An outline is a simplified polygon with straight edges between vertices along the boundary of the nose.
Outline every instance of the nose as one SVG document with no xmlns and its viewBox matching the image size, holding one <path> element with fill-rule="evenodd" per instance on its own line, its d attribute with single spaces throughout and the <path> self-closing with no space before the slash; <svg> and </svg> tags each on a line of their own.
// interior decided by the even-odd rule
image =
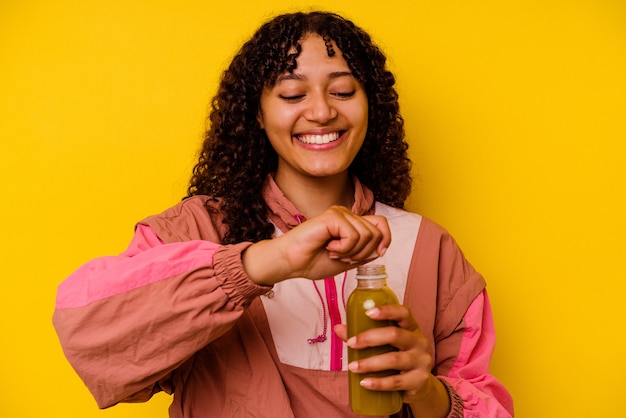
<svg viewBox="0 0 626 418">
<path fill-rule="evenodd" d="M 305 114 L 306 119 L 320 123 L 325 123 L 333 119 L 337 116 L 337 109 L 333 105 L 332 98 L 322 93 L 311 95 Z"/>
</svg>

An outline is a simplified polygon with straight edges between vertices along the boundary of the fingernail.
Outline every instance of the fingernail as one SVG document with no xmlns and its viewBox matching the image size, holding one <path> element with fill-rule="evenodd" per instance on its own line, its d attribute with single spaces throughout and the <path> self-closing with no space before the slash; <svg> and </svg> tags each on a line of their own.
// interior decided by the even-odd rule
<svg viewBox="0 0 626 418">
<path fill-rule="evenodd" d="M 365 388 L 370 388 L 372 385 L 372 381 L 369 379 L 364 379 L 360 381 L 360 385 Z"/>
<path fill-rule="evenodd" d="M 358 370 L 358 362 L 355 361 L 348 364 L 348 369 L 353 372 L 356 372 L 354 371 Z"/>
<path fill-rule="evenodd" d="M 356 337 L 352 336 L 354 337 L 349 338 L 346 342 L 347 345 L 351 347 L 356 343 Z"/>
<path fill-rule="evenodd" d="M 386 253 L 387 249 L 385 246 L 384 248 L 382 248 L 379 254 L 379 257 L 381 257 Z"/>
<path fill-rule="evenodd" d="M 374 317 L 378 316 L 380 312 L 379 308 L 373 308 L 366 311 L 365 314 L 370 317 Z"/>
</svg>

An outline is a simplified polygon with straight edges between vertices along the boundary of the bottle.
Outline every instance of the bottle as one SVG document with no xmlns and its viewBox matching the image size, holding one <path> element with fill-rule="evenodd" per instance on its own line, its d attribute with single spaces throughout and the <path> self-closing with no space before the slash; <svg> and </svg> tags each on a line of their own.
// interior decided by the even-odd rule
<svg viewBox="0 0 626 418">
<path fill-rule="evenodd" d="M 384 265 L 364 265 L 357 268 L 357 287 L 349 296 L 346 310 L 347 320 L 347 330 L 349 338 L 371 328 L 379 327 L 396 326 L 395 321 L 380 321 L 371 319 L 364 313 L 373 307 L 399 303 L 398 299 L 391 289 L 386 285 L 387 273 Z M 377 372 L 358 374 L 349 372 L 349 390 L 350 404 L 353 411 L 358 414 L 372 416 L 390 415 L 399 411 L 402 407 L 402 394 L 398 391 L 377 391 L 366 389 L 359 384 L 362 379 L 368 377 L 384 377 L 399 373 L 396 369 Z M 389 345 L 373 347 L 355 350 L 348 347 L 348 358 L 349 362 L 392 351 L 397 349 Z"/>
</svg>

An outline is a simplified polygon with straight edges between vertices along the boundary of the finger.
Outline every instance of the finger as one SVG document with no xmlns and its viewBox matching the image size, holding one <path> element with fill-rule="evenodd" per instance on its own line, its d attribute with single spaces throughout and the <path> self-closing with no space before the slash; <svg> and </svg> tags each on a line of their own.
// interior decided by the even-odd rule
<svg viewBox="0 0 626 418">
<path fill-rule="evenodd" d="M 371 390 L 380 391 L 403 391 L 410 383 L 406 381 L 406 377 L 401 374 L 395 374 L 390 376 L 381 378 L 366 377 L 359 382 L 361 386 Z"/>
<path fill-rule="evenodd" d="M 362 217 L 356 216 L 351 213 L 344 213 L 345 229 L 340 239 L 329 242 L 327 249 L 341 256 L 342 260 L 347 261 L 362 261 L 374 259 L 380 255 L 378 251 L 381 243 L 385 238 L 385 242 L 389 241 L 390 237 L 384 237 L 385 233 L 372 223 Z"/>
<path fill-rule="evenodd" d="M 325 211 L 322 215 L 322 221 L 326 226 L 329 239 L 327 240 L 326 249 L 331 252 L 340 255 L 345 255 L 359 242 L 359 235 L 358 224 L 355 224 L 354 215 L 345 208 L 334 206 Z"/>
<path fill-rule="evenodd" d="M 388 377 L 374 378 L 367 378 L 373 380 L 366 386 L 380 390 L 413 390 L 420 386 L 422 381 L 427 379 L 431 372 L 432 359 L 429 353 L 424 351 L 414 351 L 402 351 L 390 352 L 348 363 L 348 368 L 351 372 L 359 374 L 387 371 L 398 371 L 399 373 Z"/>
<path fill-rule="evenodd" d="M 380 257 L 385 253 L 390 244 L 392 239 L 391 234 L 390 228 L 386 218 L 382 216 L 370 215 L 362 217 L 376 227 L 382 234 L 382 237 L 377 248 L 377 253 Z"/>
<path fill-rule="evenodd" d="M 395 370 L 400 371 L 409 370 L 414 366 L 414 362 L 412 362 L 410 353 L 396 350 L 389 352 L 353 361 L 348 364 L 348 369 L 354 373 L 366 373 L 390 370 Z"/>
<path fill-rule="evenodd" d="M 347 343 L 348 347 L 356 350 L 371 347 L 376 347 L 390 345 L 401 350 L 408 350 L 422 345 L 419 340 L 420 336 L 413 332 L 394 326 L 375 328 L 364 331 L 348 339 Z"/>
<path fill-rule="evenodd" d="M 385 305 L 377 307 L 367 311 L 366 313 L 371 319 L 378 320 L 389 320 L 393 321 L 401 328 L 411 331 L 420 331 L 419 324 L 418 324 L 408 307 L 404 305 L 397 304 L 395 305 Z"/>
<path fill-rule="evenodd" d="M 360 381 L 361 386 L 372 390 L 383 391 L 404 391 L 404 394 L 410 396 L 414 396 L 418 389 L 426 384 L 429 378 L 429 371 L 413 370 L 408 372 L 402 372 L 388 376 L 379 378 L 367 377 Z"/>
<path fill-rule="evenodd" d="M 352 255 L 352 259 L 357 259 L 365 262 L 369 262 L 385 254 L 391 242 L 391 233 L 386 218 L 379 216 L 367 216 L 358 218 L 364 228 L 368 231 L 361 236 L 365 240 L 364 245 L 361 251 Z"/>
<path fill-rule="evenodd" d="M 353 249 L 358 242 L 366 242 L 371 239 L 374 235 L 378 235 L 382 236 L 381 232 L 372 224 L 368 222 L 361 217 L 357 216 L 350 212 L 342 210 L 336 213 L 338 222 L 337 225 L 340 228 L 345 226 L 345 231 L 338 228 L 337 242 L 335 245 L 339 245 L 342 243 L 350 243 L 350 246 L 342 249 L 344 253 L 347 253 Z"/>
<path fill-rule="evenodd" d="M 334 330 L 335 334 L 342 340 L 345 342 L 346 341 L 348 336 L 347 331 L 347 326 L 344 324 L 339 324 L 335 325 Z"/>
</svg>

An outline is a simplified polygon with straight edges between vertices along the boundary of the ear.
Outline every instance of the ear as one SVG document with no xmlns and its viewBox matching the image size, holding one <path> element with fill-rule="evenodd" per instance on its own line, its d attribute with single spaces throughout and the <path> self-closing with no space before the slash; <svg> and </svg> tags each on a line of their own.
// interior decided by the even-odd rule
<svg viewBox="0 0 626 418">
<path fill-rule="evenodd" d="M 262 113 L 260 108 L 258 112 L 256 118 L 260 126 L 260 128 L 264 130 L 264 125 Z"/>
</svg>

